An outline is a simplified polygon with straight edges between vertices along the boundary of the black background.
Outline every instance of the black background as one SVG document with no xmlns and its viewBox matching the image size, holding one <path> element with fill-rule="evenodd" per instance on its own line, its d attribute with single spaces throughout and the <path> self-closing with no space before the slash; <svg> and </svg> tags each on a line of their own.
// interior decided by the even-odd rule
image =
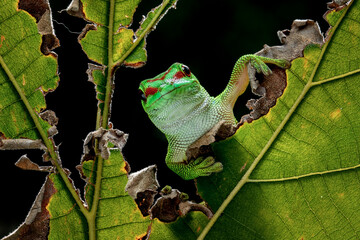
<svg viewBox="0 0 360 240">
<path fill-rule="evenodd" d="M 301 1 L 268 1 L 264 0 L 252 1 L 227 0 L 219 1 L 197 0 L 179 0 L 176 10 L 171 9 L 147 39 L 148 62 L 144 67 L 137 69 L 121 68 L 116 72 L 115 89 L 112 105 L 111 121 L 116 128 L 130 134 L 128 142 L 124 149 L 124 155 L 130 164 L 133 172 L 152 164 L 157 164 L 160 186 L 170 185 L 186 192 L 194 192 L 193 181 L 184 181 L 167 168 L 164 161 L 167 147 L 166 139 L 152 124 L 143 110 L 138 95 L 138 86 L 141 80 L 152 77 L 164 71 L 174 62 L 181 62 L 189 66 L 192 71 L 211 95 L 218 95 L 226 85 L 235 62 L 242 55 L 259 51 L 264 44 L 280 45 L 276 34 L 277 30 L 290 29 L 293 19 L 312 19 L 319 22 L 322 32 L 326 32 L 328 25 L 322 17 L 326 10 L 326 1 L 305 0 Z M 87 22 L 58 11 L 66 8 L 71 0 L 50 0 L 53 13 L 55 32 L 62 45 L 54 51 L 58 54 L 60 80 L 59 87 L 53 92 L 46 95 L 48 109 L 54 110 L 59 118 L 58 133 L 55 137 L 56 144 L 60 144 L 60 154 L 64 167 L 70 169 L 76 186 L 82 190 L 83 182 L 75 168 L 81 159 L 83 141 L 88 133 L 95 128 L 97 103 L 93 84 L 87 81 L 86 69 L 89 61 L 77 41 L 77 37 Z M 13 165 L 21 155 L 26 154 L 35 162 L 41 165 L 41 151 L 17 151 L 15 152 L 0 152 L 1 166 L 0 182 L 2 187 L 1 195 L 0 238 L 15 229 L 23 221 L 46 177 L 45 173 L 26 171 L 17 168 Z M 152 8 L 160 4 L 161 0 L 147 1 L 140 4 L 134 18 L 132 28 L 136 29 L 141 18 Z M 238 101 L 234 111 L 238 119 L 249 111 L 245 107 L 246 100 L 253 97 L 248 90 Z"/>
</svg>

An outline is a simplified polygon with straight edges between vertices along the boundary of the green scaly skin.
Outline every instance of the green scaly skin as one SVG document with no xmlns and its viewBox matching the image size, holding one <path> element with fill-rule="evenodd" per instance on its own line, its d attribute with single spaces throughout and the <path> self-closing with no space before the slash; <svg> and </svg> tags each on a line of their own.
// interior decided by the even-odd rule
<svg viewBox="0 0 360 240">
<path fill-rule="evenodd" d="M 168 142 L 168 150 L 166 158 L 166 162 L 169 168 L 186 180 L 193 179 L 200 176 L 207 176 L 214 172 L 218 172 L 222 170 L 222 164 L 215 161 L 213 157 L 204 158 L 200 157 L 194 160 L 187 160 L 186 153 L 188 147 L 216 125 L 220 121 L 231 124 L 237 123 L 233 113 L 233 107 L 237 99 L 247 88 L 249 81 L 247 67 L 248 62 L 255 68 L 257 72 L 268 75 L 272 72 L 266 63 L 274 64 L 283 68 L 288 68 L 290 64 L 287 60 L 274 59 L 253 55 L 243 55 L 236 63 L 233 69 L 229 83 L 223 92 L 216 97 L 211 97 L 205 89 L 200 84 L 196 77 L 192 74 L 187 66 L 179 63 L 175 63 L 165 72 L 160 74 L 153 78 L 142 81 L 139 88 L 142 93 L 142 104 L 144 109 L 153 123 L 166 135 Z"/>
</svg>

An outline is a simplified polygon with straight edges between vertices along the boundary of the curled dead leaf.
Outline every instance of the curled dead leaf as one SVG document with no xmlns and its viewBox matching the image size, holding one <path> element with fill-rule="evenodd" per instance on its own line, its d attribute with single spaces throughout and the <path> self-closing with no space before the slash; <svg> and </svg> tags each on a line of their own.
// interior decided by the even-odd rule
<svg viewBox="0 0 360 240">
<path fill-rule="evenodd" d="M 50 110 L 47 110 L 43 112 L 38 115 L 44 120 L 48 122 L 51 126 L 55 126 L 57 125 L 59 120 L 56 115 L 54 111 Z"/>
<path fill-rule="evenodd" d="M 348 0 L 334 0 L 331 2 L 327 3 L 329 9 L 336 9 L 337 11 L 345 6 L 346 6 L 346 4 L 350 1 Z"/>
<path fill-rule="evenodd" d="M 85 16 L 84 12 L 83 11 L 83 6 L 81 1 L 77 0 L 72 0 L 72 1 L 68 7 L 67 6 L 66 12 L 70 15 L 81 18 L 84 18 Z"/>
<path fill-rule="evenodd" d="M 144 217 L 145 216 L 149 215 L 148 211 L 154 202 L 155 195 L 158 193 L 157 190 L 160 186 L 157 180 L 156 175 L 157 169 L 156 165 L 152 165 L 139 171 L 133 173 L 128 176 L 128 181 L 126 185 L 125 189 L 128 193 L 136 202 Z"/>
<path fill-rule="evenodd" d="M 24 222 L 14 231 L 7 236 L 1 239 L 4 240 L 29 239 L 47 239 L 49 231 L 50 214 L 46 208 L 52 196 L 56 193 L 56 189 L 55 189 L 52 181 L 47 177 L 45 182 L 38 194 Z"/>
<path fill-rule="evenodd" d="M 181 192 L 176 189 L 171 189 L 170 193 L 164 194 L 164 192 L 161 192 L 161 197 L 157 199 L 157 200 L 150 210 L 150 215 L 152 219 L 157 218 L 161 221 L 166 222 L 171 222 L 176 221 L 177 217 L 184 216 L 192 211 L 200 211 L 204 213 L 208 218 L 212 218 L 213 214 L 210 209 L 205 206 L 205 205 L 186 200 Z"/>
<path fill-rule="evenodd" d="M 212 152 L 210 145 L 212 143 L 219 140 L 222 140 L 232 135 L 236 132 L 237 127 L 231 124 L 228 124 L 224 122 L 226 121 L 221 121 L 218 123 L 211 129 L 200 138 L 189 146 L 186 153 L 187 159 L 196 159 L 197 157 L 211 154 Z"/>
<path fill-rule="evenodd" d="M 123 150 L 121 149 L 125 146 L 128 136 L 128 135 L 121 131 L 116 129 L 106 129 L 100 128 L 97 130 L 89 133 L 86 138 L 84 142 L 84 146 L 83 161 L 88 159 L 92 159 L 96 158 L 94 149 L 95 139 L 99 140 L 98 141 L 98 147 L 101 157 L 105 159 L 108 159 L 110 155 L 110 151 L 109 148 L 108 143 L 111 143 L 115 145 L 118 149 Z"/>
<path fill-rule="evenodd" d="M 153 165 L 134 173 L 133 173 L 128 176 L 128 182 L 124 190 L 135 200 L 144 217 L 150 214 L 152 219 L 157 218 L 161 221 L 166 222 L 174 222 L 179 216 L 183 216 L 192 211 L 202 211 L 208 218 L 212 218 L 212 212 L 205 205 L 196 203 L 188 200 L 188 195 L 177 190 L 178 189 L 172 189 L 169 185 L 163 188 L 160 193 L 160 197 L 155 200 L 155 198 L 158 193 L 159 184 L 156 177 L 157 167 Z"/>
<path fill-rule="evenodd" d="M 48 166 L 40 166 L 37 164 L 33 162 L 25 155 L 24 155 L 19 158 L 19 160 L 15 163 L 15 167 L 16 166 L 24 170 L 30 170 L 46 172 L 51 172 L 53 168 L 54 167 Z"/>
<path fill-rule="evenodd" d="M 52 16 L 48 0 L 20 0 L 18 5 L 20 9 L 24 10 L 31 14 L 36 20 L 38 28 L 38 32 L 42 35 L 42 42 L 41 49 L 42 53 L 46 55 L 50 54 L 52 50 L 56 48 L 60 45 L 59 41 L 55 35 L 52 23 Z"/>
<path fill-rule="evenodd" d="M 282 45 L 278 46 L 272 46 L 264 45 L 263 49 L 256 53 L 256 55 L 278 59 L 284 59 L 291 61 L 296 58 L 303 56 L 303 51 L 308 44 L 317 44 L 322 45 L 324 42 L 324 38 L 320 30 L 318 23 L 312 20 L 295 20 L 292 25 L 290 30 L 286 29 L 287 30 L 278 31 L 277 34 Z M 258 99 L 250 99 L 247 104 L 247 107 L 253 111 L 241 118 L 240 123 L 253 121 L 268 113 L 269 109 L 276 104 L 276 100 L 281 96 L 287 84 L 287 79 L 285 70 L 275 66 L 271 66 L 273 73 L 267 76 L 258 76 L 253 68 L 249 68 L 249 75 L 250 85 L 253 93 L 262 97 Z"/>
<path fill-rule="evenodd" d="M 38 149 L 46 151 L 47 148 L 46 147 L 41 140 L 21 139 L 0 139 L 0 150 L 13 150 L 32 149 Z"/>
</svg>

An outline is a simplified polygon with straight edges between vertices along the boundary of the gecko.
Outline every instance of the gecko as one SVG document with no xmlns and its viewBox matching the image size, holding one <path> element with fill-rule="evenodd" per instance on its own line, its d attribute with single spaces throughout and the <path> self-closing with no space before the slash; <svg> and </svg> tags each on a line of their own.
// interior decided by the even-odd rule
<svg viewBox="0 0 360 240">
<path fill-rule="evenodd" d="M 159 130 L 165 134 L 168 142 L 168 148 L 165 162 L 170 169 L 184 179 L 189 180 L 202 176 L 209 176 L 210 174 L 222 171 L 223 167 L 222 163 L 215 161 L 214 157 L 210 156 L 206 157 L 199 157 L 195 159 L 187 159 L 186 152 L 189 146 L 201 137 L 221 121 L 228 124 L 238 124 L 233 112 L 233 108 L 237 99 L 246 89 L 249 83 L 248 68 L 248 63 L 259 73 L 266 75 L 272 74 L 267 64 L 273 64 L 283 68 L 289 68 L 290 63 L 286 60 L 282 59 L 275 59 L 249 54 L 241 57 L 236 61 L 228 83 L 225 89 L 217 97 L 212 97 L 200 83 L 188 66 L 180 63 L 175 63 L 170 66 L 168 70 L 152 78 L 144 80 L 140 83 L 139 91 L 140 90 L 142 106 L 150 119 Z"/>
</svg>

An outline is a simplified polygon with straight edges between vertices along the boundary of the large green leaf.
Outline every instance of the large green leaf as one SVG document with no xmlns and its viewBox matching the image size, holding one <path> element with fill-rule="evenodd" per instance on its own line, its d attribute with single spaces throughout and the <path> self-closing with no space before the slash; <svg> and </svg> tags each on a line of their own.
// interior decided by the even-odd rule
<svg viewBox="0 0 360 240">
<path fill-rule="evenodd" d="M 360 224 L 360 186 L 359 182 L 360 152 L 360 61 L 359 57 L 360 47 L 360 0 L 355 0 L 350 5 L 338 11 L 334 10 L 326 16 L 332 27 L 324 46 L 310 45 L 305 49 L 304 56 L 293 61 L 291 69 L 287 70 L 288 84 L 283 94 L 268 114 L 253 122 L 242 126 L 233 137 L 213 145 L 217 157 L 224 165 L 224 171 L 209 178 L 200 178 L 197 183 L 201 194 L 214 210 L 219 209 L 205 230 L 202 237 L 209 231 L 207 239 L 220 239 L 225 235 L 245 239 L 358 239 Z"/>
<path fill-rule="evenodd" d="M 22 138 L 39 139 L 42 131 L 43 139 L 48 137 L 47 130 L 51 127 L 48 123 L 40 118 L 36 113 L 42 111 L 46 106 L 43 92 L 54 90 L 58 85 L 57 65 L 56 58 L 52 55 L 44 56 L 40 50 L 41 42 L 41 36 L 36 25 L 35 20 L 31 15 L 24 11 L 17 9 L 18 0 L 5 0 L 0 3 L 0 38 L 1 36 L 0 50 L 0 132 L 4 134 L 6 138 Z"/>
</svg>

